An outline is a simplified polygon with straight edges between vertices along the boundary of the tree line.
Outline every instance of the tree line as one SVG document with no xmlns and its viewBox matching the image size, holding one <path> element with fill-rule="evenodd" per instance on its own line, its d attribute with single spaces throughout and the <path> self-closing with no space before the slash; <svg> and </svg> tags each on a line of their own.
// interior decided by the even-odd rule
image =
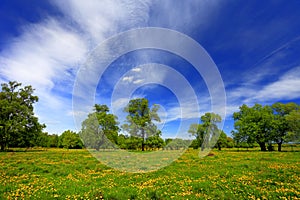
<svg viewBox="0 0 300 200">
<path fill-rule="evenodd" d="M 43 132 L 46 125 L 39 123 L 38 118 L 34 115 L 33 104 L 38 102 L 38 97 L 33 95 L 34 89 L 30 86 L 21 87 L 21 83 L 13 81 L 8 83 L 1 84 L 0 101 L 0 150 L 4 150 L 10 147 L 31 147 L 35 146 L 48 147 L 75 148 L 92 148 L 97 150 L 104 149 L 113 149 L 117 148 L 133 150 L 149 150 L 165 148 L 168 149 L 177 149 L 191 147 L 204 149 L 214 147 L 220 150 L 223 147 L 252 147 L 258 145 L 262 151 L 273 150 L 273 145 L 277 143 L 278 151 L 282 151 L 282 144 L 290 142 L 299 142 L 300 138 L 300 106 L 295 103 L 274 103 L 272 106 L 256 104 L 251 107 L 244 105 L 240 107 L 238 112 L 233 113 L 234 127 L 232 134 L 233 138 L 229 137 L 220 129 L 218 125 L 222 120 L 220 115 L 213 113 L 205 113 L 200 119 L 200 124 L 191 124 L 188 133 L 195 138 L 194 140 L 180 139 L 163 139 L 161 131 L 157 127 L 155 122 L 160 122 L 160 118 L 158 114 L 159 106 L 155 104 L 150 107 L 148 100 L 144 98 L 132 99 L 124 109 L 127 114 L 126 122 L 120 126 L 117 117 L 109 112 L 109 108 L 105 105 L 95 104 L 93 110 L 82 123 L 82 127 L 79 133 L 68 130 L 63 132 L 60 136 Z"/>
</svg>

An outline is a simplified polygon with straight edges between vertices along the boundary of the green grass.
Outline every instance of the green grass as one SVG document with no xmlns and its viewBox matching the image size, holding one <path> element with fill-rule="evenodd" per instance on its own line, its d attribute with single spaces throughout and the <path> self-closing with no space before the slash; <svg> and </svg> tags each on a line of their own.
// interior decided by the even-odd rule
<svg viewBox="0 0 300 200">
<path fill-rule="evenodd" d="M 295 152 L 261 152 L 256 149 L 247 151 L 239 151 L 227 149 L 220 151 L 213 151 L 214 156 L 208 156 L 200 159 L 198 156 L 199 150 L 188 150 L 178 159 L 170 165 L 153 172 L 145 173 L 129 173 L 115 170 L 99 162 L 86 150 L 74 150 L 50 149 L 41 151 L 13 152 L 0 152 L 0 199 L 259 199 L 300 199 L 300 150 L 294 147 Z"/>
</svg>

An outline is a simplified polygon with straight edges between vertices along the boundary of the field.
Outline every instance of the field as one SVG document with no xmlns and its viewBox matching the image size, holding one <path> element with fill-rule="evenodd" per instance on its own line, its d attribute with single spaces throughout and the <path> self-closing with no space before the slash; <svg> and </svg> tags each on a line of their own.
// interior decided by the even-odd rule
<svg viewBox="0 0 300 200">
<path fill-rule="evenodd" d="M 183 154 L 180 158 L 168 166 L 153 172 L 145 173 L 128 173 L 115 170 L 100 163 L 86 150 L 49 149 L 45 150 L 39 149 L 27 151 L 5 152 L 0 152 L 0 199 L 300 199 L 300 152 L 297 148 L 292 151 L 288 148 L 286 152 L 261 152 L 256 149 L 248 151 L 244 150 L 239 152 L 235 149 L 227 149 L 220 151 L 214 150 L 211 155 L 200 159 L 198 155 L 199 151 L 190 149 Z"/>
</svg>

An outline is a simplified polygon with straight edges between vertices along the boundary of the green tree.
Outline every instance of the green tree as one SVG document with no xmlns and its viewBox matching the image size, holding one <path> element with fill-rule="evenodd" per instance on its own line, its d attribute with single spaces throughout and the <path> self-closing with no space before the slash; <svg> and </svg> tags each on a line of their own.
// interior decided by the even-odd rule
<svg viewBox="0 0 300 200">
<path fill-rule="evenodd" d="M 38 97 L 33 95 L 34 89 L 30 86 L 21 87 L 21 83 L 19 83 L 14 81 L 12 82 L 0 84 L 2 88 L 0 94 L 0 150 L 4 150 L 10 146 L 30 147 L 35 145 L 35 139 L 38 134 L 40 134 L 45 125 L 38 122 L 38 118 L 34 115 L 34 111 L 33 104 L 38 101 Z"/>
<path fill-rule="evenodd" d="M 229 137 L 226 138 L 227 142 L 226 141 L 227 146 L 225 147 L 229 148 L 233 148 L 235 145 L 233 138 Z"/>
<path fill-rule="evenodd" d="M 49 140 L 49 136 L 47 132 L 43 132 L 39 133 L 37 136 L 36 134 L 35 144 L 36 146 L 43 147 L 48 147 Z"/>
<path fill-rule="evenodd" d="M 61 147 L 69 149 L 81 149 L 83 146 L 83 144 L 78 134 L 75 132 L 68 130 L 66 131 L 64 131 L 59 137 L 59 147 Z"/>
<path fill-rule="evenodd" d="M 53 135 L 48 135 L 48 142 L 47 147 L 58 147 L 59 145 L 59 136 L 55 134 L 51 134 Z"/>
<path fill-rule="evenodd" d="M 267 151 L 266 144 L 267 142 L 269 145 L 272 140 L 272 136 L 274 117 L 271 106 L 263 106 L 259 104 L 255 104 L 253 107 L 249 107 L 245 104 L 240 107 L 240 111 L 233 114 L 234 124 L 235 131 L 233 131 L 234 140 L 238 143 L 246 142 L 249 144 L 254 144 L 254 141 L 258 143 L 262 151 Z"/>
<path fill-rule="evenodd" d="M 220 131 L 220 134 L 218 139 L 216 145 L 219 151 L 220 149 L 220 152 L 222 147 L 227 147 L 227 136 L 225 132 L 224 131 Z"/>
<path fill-rule="evenodd" d="M 272 105 L 272 107 L 274 115 L 273 125 L 272 140 L 278 144 L 278 151 L 281 151 L 281 149 L 283 142 L 288 141 L 290 134 L 289 136 L 289 131 L 292 131 L 292 127 L 298 123 L 289 123 L 291 122 L 290 117 L 294 115 L 292 112 L 294 111 L 295 112 L 299 111 L 300 106 L 296 104 L 291 102 L 286 104 L 280 103 L 276 103 Z M 289 115 L 291 113 L 293 114 Z"/>
<path fill-rule="evenodd" d="M 144 151 L 145 147 L 145 142 L 147 138 L 153 135 L 156 135 L 158 131 L 156 125 L 151 121 L 160 121 L 160 119 L 157 113 L 159 106 L 157 105 L 153 105 L 152 109 L 149 108 L 149 104 L 147 99 L 143 98 L 140 98 L 136 99 L 132 99 L 124 110 L 124 111 L 128 113 L 128 115 L 126 119 L 127 123 L 122 126 L 123 130 L 127 132 L 132 136 L 138 137 L 142 138 L 141 145 L 142 151 Z"/>
<path fill-rule="evenodd" d="M 217 124 L 221 122 L 222 120 L 220 115 L 213 113 L 205 113 L 201 118 L 201 124 L 191 124 L 189 129 L 188 132 L 192 135 L 196 137 L 196 141 L 197 139 L 198 141 L 199 146 L 201 143 L 201 149 L 202 151 L 209 146 L 210 143 L 216 143 L 218 139 L 221 132 L 218 128 Z"/>
<path fill-rule="evenodd" d="M 300 142 L 300 110 L 293 110 L 285 117 L 288 125 L 289 126 L 289 130 L 287 135 L 286 136 L 286 140 L 289 142 Z"/>
<path fill-rule="evenodd" d="M 145 145 L 149 148 L 154 149 L 158 148 L 162 148 L 165 144 L 164 140 L 161 137 L 161 132 L 158 132 L 158 134 L 151 136 L 146 139 Z"/>
<path fill-rule="evenodd" d="M 109 109 L 106 105 L 102 105 L 96 104 L 94 107 L 94 112 L 89 114 L 87 119 L 83 121 L 82 125 L 82 129 L 80 133 L 79 134 L 83 141 L 85 146 L 91 148 L 96 148 L 94 149 L 98 150 L 101 148 L 110 148 L 110 147 L 114 148 L 117 143 L 118 137 L 118 133 L 119 129 L 118 125 L 117 118 L 115 115 L 108 113 Z"/>
</svg>

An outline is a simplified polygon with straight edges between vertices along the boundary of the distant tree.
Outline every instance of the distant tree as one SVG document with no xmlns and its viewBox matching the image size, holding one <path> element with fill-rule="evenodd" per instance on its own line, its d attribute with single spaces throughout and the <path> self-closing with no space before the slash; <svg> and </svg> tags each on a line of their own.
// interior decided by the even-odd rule
<svg viewBox="0 0 300 200">
<path fill-rule="evenodd" d="M 253 107 L 249 107 L 245 104 L 240 107 L 240 111 L 233 114 L 233 117 L 235 121 L 234 124 L 235 131 L 233 131 L 234 139 L 237 143 L 241 143 L 245 142 L 249 144 L 253 144 L 256 142 L 258 143 L 262 151 L 267 151 L 266 144 L 267 143 L 269 144 L 272 139 L 272 134 L 274 126 L 273 127 L 274 117 L 271 106 L 263 106 L 259 104 L 255 104 Z"/>
<path fill-rule="evenodd" d="M 210 143 L 216 143 L 220 134 L 220 130 L 218 128 L 217 124 L 221 122 L 222 120 L 220 115 L 213 113 L 205 113 L 201 118 L 201 124 L 191 124 L 189 129 L 188 131 L 191 135 L 195 136 L 198 141 L 198 144 L 201 144 L 201 149 L 202 151 L 209 146 Z"/>
<path fill-rule="evenodd" d="M 42 147 L 48 147 L 49 140 L 49 136 L 47 132 L 42 132 L 36 135 L 35 143 L 35 146 Z"/>
<path fill-rule="evenodd" d="M 278 144 L 278 151 L 281 151 L 281 149 L 283 142 L 288 141 L 289 131 L 291 131 L 293 126 L 298 123 L 294 123 L 295 121 L 292 123 L 289 123 L 289 119 L 294 115 L 292 112 L 294 111 L 295 112 L 299 111 L 300 107 L 300 106 L 296 104 L 291 102 L 286 104 L 280 103 L 276 103 L 272 105 L 273 112 L 274 114 L 273 127 L 272 136 L 272 140 Z M 293 114 L 289 115 L 291 113 Z"/>
<path fill-rule="evenodd" d="M 157 135 L 157 128 L 155 124 L 151 121 L 160 121 L 160 119 L 157 113 L 159 106 L 154 104 L 152 109 L 149 108 L 149 104 L 147 99 L 143 98 L 140 98 L 136 99 L 132 99 L 124 110 L 124 111 L 128 113 L 128 115 L 126 119 L 128 124 L 124 124 L 122 127 L 124 131 L 128 132 L 131 136 L 138 137 L 142 138 L 141 145 L 142 151 L 146 150 L 145 149 L 145 142 L 147 138 L 153 135 Z"/>
<path fill-rule="evenodd" d="M 204 125 L 202 124 L 191 124 L 189 129 L 188 132 L 189 133 L 194 136 L 196 137 L 196 138 L 195 142 L 191 143 L 193 144 L 193 148 L 196 149 L 200 147 L 202 145 L 205 133 L 206 133 L 206 129 Z"/>
<path fill-rule="evenodd" d="M 198 149 L 201 145 L 199 142 L 199 140 L 195 139 L 194 139 L 191 144 L 190 147 L 194 149 Z"/>
<path fill-rule="evenodd" d="M 21 87 L 21 83 L 13 81 L 8 83 L 2 83 L 1 86 L 2 88 L 0 94 L 0 150 L 5 150 L 6 147 L 12 146 L 29 147 L 34 146 L 36 136 L 41 133 L 43 128 L 45 128 L 45 125 L 38 122 L 38 118 L 34 115 L 33 104 L 38 101 L 38 97 L 33 95 L 34 89 L 30 86 Z"/>
<path fill-rule="evenodd" d="M 171 138 L 166 138 L 165 141 L 166 146 L 167 145 L 172 142 L 173 139 Z"/>
<path fill-rule="evenodd" d="M 173 140 L 165 146 L 165 148 L 173 150 L 186 149 L 189 147 L 192 142 L 191 140 L 188 140 L 180 138 L 173 138 L 175 139 L 171 139 Z"/>
<path fill-rule="evenodd" d="M 226 138 L 227 142 L 226 141 L 227 146 L 225 147 L 229 148 L 233 148 L 235 145 L 233 138 L 229 137 Z"/>
<path fill-rule="evenodd" d="M 142 148 L 142 145 L 143 139 L 138 137 L 133 136 L 129 136 L 126 140 L 126 145 L 127 149 L 133 150 L 137 150 Z"/>
<path fill-rule="evenodd" d="M 221 151 L 222 146 L 223 147 L 227 147 L 227 136 L 225 132 L 224 131 L 220 131 L 220 135 L 217 141 L 216 146 L 218 149 L 219 150 Z"/>
<path fill-rule="evenodd" d="M 118 126 L 117 118 L 115 115 L 108 113 L 109 109 L 106 105 L 102 105 L 96 104 L 94 107 L 94 112 L 89 114 L 87 119 L 83 121 L 82 125 L 82 129 L 80 133 L 79 134 L 83 141 L 85 146 L 91 148 L 95 148 L 97 151 L 101 148 L 112 148 L 117 144 L 119 127 Z"/>
<path fill-rule="evenodd" d="M 81 149 L 83 146 L 83 144 L 78 134 L 75 132 L 68 130 L 66 131 L 64 131 L 59 137 L 59 146 L 64 148 L 71 149 Z"/>
<path fill-rule="evenodd" d="M 165 144 L 164 140 L 161 137 L 161 132 L 159 132 L 155 135 L 151 136 L 146 139 L 145 145 L 149 148 L 151 149 L 162 148 Z"/>
<path fill-rule="evenodd" d="M 53 135 L 48 135 L 48 142 L 47 147 L 58 147 L 59 145 L 59 136 L 55 134 L 51 134 Z"/>
<path fill-rule="evenodd" d="M 289 113 L 289 114 L 285 116 L 285 118 L 289 127 L 289 129 L 288 133 L 285 138 L 288 142 L 300 142 L 300 110 L 294 110 Z"/>
</svg>

